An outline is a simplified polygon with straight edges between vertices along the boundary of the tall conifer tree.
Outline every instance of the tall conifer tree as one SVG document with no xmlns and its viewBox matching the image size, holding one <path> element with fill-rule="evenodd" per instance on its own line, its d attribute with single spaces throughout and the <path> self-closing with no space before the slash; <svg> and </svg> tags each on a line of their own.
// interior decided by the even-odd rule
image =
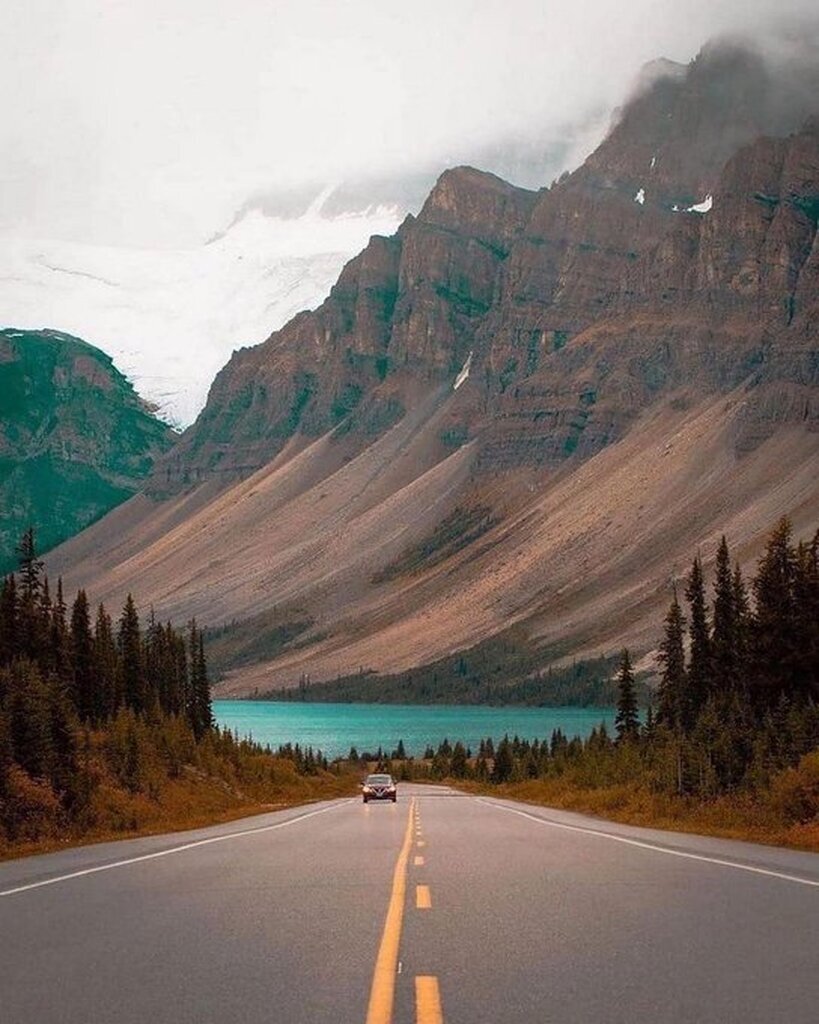
<svg viewBox="0 0 819 1024">
<path fill-rule="evenodd" d="M 634 740 L 639 736 L 640 725 L 635 683 L 629 650 L 624 648 L 621 655 L 617 678 L 618 693 L 615 726 L 618 742 L 626 742 Z"/>
<path fill-rule="evenodd" d="M 71 622 L 71 645 L 73 672 L 73 683 L 71 687 L 71 694 L 80 718 L 86 721 L 96 717 L 96 700 L 97 680 L 95 674 L 95 669 L 89 607 L 86 592 L 80 589 L 72 607 Z"/>
<path fill-rule="evenodd" d="M 687 728 L 691 727 L 705 704 L 711 688 L 713 671 L 711 634 L 708 619 L 704 579 L 701 561 L 698 555 L 694 561 L 687 581 L 686 598 L 690 607 L 690 654 L 687 692 L 689 697 L 688 706 L 685 710 Z"/>
<path fill-rule="evenodd" d="M 736 689 L 738 685 L 738 633 L 736 597 L 729 551 L 725 536 L 723 536 L 718 549 L 716 563 L 716 575 L 713 618 L 712 662 L 714 687 L 723 692 Z"/>
<path fill-rule="evenodd" d="M 662 674 L 658 694 L 657 723 L 673 730 L 682 728 L 685 721 L 685 708 L 688 702 L 684 647 L 684 637 L 685 621 L 675 590 L 673 600 L 665 619 L 663 640 L 660 645 L 659 660 L 662 667 Z"/>
<path fill-rule="evenodd" d="M 126 706 L 139 713 L 146 709 L 146 700 L 140 623 L 132 595 L 128 594 L 119 623 L 117 642 L 124 700 Z"/>
</svg>

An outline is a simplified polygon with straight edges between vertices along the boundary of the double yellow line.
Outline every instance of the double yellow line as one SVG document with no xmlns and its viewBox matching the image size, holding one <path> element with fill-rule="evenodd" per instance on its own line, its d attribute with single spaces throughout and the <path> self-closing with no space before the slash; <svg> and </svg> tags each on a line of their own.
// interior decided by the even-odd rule
<svg viewBox="0 0 819 1024">
<path fill-rule="evenodd" d="M 413 797 L 410 802 L 407 826 L 403 842 L 394 871 L 392 889 L 372 982 L 366 1024 L 391 1024 L 394 1000 L 400 939 L 402 926 L 406 893 L 407 865 L 412 844 L 417 801 Z"/>
<path fill-rule="evenodd" d="M 416 802 L 414 796 L 410 802 L 406 832 L 394 870 L 391 894 L 374 972 L 367 1015 L 366 1024 L 392 1024 L 393 1011 L 400 941 L 406 897 L 407 869 L 417 815 Z M 417 1024 L 443 1024 L 437 978 L 428 976 L 420 976 L 415 979 Z M 431 906 L 428 887 L 419 885 L 417 906 L 422 910 Z"/>
</svg>

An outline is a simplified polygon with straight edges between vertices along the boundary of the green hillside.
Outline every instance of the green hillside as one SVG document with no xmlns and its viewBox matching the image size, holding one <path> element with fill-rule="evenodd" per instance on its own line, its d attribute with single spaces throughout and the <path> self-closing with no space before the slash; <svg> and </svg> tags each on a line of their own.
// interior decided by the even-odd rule
<svg viewBox="0 0 819 1024">
<path fill-rule="evenodd" d="M 16 564 L 15 547 L 23 530 L 33 524 L 41 552 L 56 546 L 132 495 L 151 470 L 156 457 L 170 447 L 175 437 L 169 427 L 156 417 L 105 353 L 82 341 L 54 330 L 30 331 L 0 329 L 0 572 L 6 572 Z"/>
</svg>

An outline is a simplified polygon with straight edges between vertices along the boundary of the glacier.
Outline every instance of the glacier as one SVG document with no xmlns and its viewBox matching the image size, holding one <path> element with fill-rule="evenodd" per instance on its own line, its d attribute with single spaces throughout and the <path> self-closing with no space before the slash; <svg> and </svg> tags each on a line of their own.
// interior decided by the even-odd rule
<svg viewBox="0 0 819 1024">
<path fill-rule="evenodd" d="M 35 329 L 49 328 L 74 335 L 106 351 L 139 391 L 170 424 L 182 429 L 193 421 L 204 404 L 211 381 L 236 348 L 259 343 L 303 309 L 313 308 L 324 300 L 344 264 L 365 246 L 371 234 L 393 234 L 404 212 L 392 207 L 374 207 L 328 218 L 321 213 L 326 189 L 302 216 L 288 219 L 249 210 L 217 237 L 197 247 L 176 250 L 144 249 L 96 245 L 80 242 L 0 234 L 0 327 Z"/>
</svg>

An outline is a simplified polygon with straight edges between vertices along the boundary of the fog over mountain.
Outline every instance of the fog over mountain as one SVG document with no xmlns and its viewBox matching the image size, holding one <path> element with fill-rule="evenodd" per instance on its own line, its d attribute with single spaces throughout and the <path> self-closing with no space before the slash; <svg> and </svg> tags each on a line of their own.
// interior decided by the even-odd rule
<svg viewBox="0 0 819 1024">
<path fill-rule="evenodd" d="M 51 327 L 77 334 L 108 351 L 169 419 L 185 426 L 202 407 L 209 382 L 234 348 L 260 341 L 299 309 L 318 305 L 343 265 L 375 233 L 391 233 L 407 212 L 417 212 L 437 175 L 447 166 L 470 163 L 535 189 L 579 164 L 601 139 L 634 84 L 636 68 L 660 56 L 686 64 L 708 36 L 742 31 L 757 36 L 777 65 L 816 54 L 810 4 L 801 0 L 713 3 L 638 0 L 627 6 L 604 0 L 580 5 L 514 0 L 508 3 L 420 0 L 409 9 L 396 3 L 262 2 L 258 0 L 149 0 L 126 6 L 95 0 L 13 0 L 0 9 L 0 29 L 6 44 L 0 86 L 9 97 L 0 133 L 0 326 Z"/>
</svg>

